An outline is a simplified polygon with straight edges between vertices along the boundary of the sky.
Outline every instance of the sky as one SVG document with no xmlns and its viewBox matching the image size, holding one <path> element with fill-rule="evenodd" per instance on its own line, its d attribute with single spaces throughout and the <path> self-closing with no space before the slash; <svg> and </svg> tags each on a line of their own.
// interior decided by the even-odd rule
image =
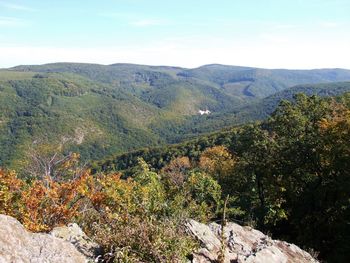
<svg viewBox="0 0 350 263">
<path fill-rule="evenodd" d="M 159 0 L 9 0 L 0 0 L 0 68 L 26 64 L 40 64 L 58 62 L 81 62 L 105 64 L 120 63 L 131 63 L 153 65 L 168 65 L 194 68 L 201 65 L 214 63 L 269 68 L 307 69 L 312 68 L 350 68 L 350 0 L 179 0 L 173 1 Z"/>
</svg>

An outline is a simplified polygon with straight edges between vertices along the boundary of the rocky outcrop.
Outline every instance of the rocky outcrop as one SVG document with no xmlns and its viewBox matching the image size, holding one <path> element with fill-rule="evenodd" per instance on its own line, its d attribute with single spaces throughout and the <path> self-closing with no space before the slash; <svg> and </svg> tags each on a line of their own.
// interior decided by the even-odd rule
<svg viewBox="0 0 350 263">
<path fill-rule="evenodd" d="M 0 215 L 0 263 L 44 263 L 48 262 L 53 263 L 83 263 L 89 260 L 75 248 L 73 244 L 48 234 L 34 233 L 29 232 L 15 219 L 9 216 Z"/>
<path fill-rule="evenodd" d="M 193 220 L 189 220 L 186 224 L 186 227 L 190 234 L 200 241 L 201 247 L 193 256 L 192 263 L 202 263 L 217 262 L 219 255 L 224 253 L 225 263 L 254 263 L 295 263 L 318 262 L 311 255 L 297 246 L 283 241 L 273 240 L 261 232 L 248 227 L 243 227 L 234 223 L 228 223 L 224 229 L 224 246 L 222 246 L 221 238 L 221 226 L 215 223 L 207 225 L 199 223 Z"/>
<path fill-rule="evenodd" d="M 80 252 L 89 259 L 93 260 L 99 255 L 102 253 L 100 246 L 96 243 L 91 240 L 82 230 L 77 224 L 73 223 L 74 224 L 68 224 L 68 226 L 56 227 L 49 233 L 53 236 L 64 240 L 74 245 L 77 249 Z"/>
<path fill-rule="evenodd" d="M 233 223 L 228 223 L 224 229 L 224 243 L 221 242 L 221 226 L 215 223 L 207 225 L 199 223 L 193 220 L 188 220 L 186 224 L 187 231 L 200 241 L 202 247 L 193 254 L 192 263 L 217 263 L 219 256 L 223 254 L 225 263 L 289 263 L 296 263 L 317 262 L 312 256 L 295 245 L 283 241 L 273 240 L 261 232 L 248 227 L 243 227 Z M 0 215 L 0 263 L 44 263 L 48 262 L 53 263 L 73 263 L 93 262 L 100 250 L 98 244 L 92 242 L 76 224 L 69 224 L 68 226 L 55 228 L 50 234 L 30 233 L 15 219 L 9 216 Z"/>
</svg>

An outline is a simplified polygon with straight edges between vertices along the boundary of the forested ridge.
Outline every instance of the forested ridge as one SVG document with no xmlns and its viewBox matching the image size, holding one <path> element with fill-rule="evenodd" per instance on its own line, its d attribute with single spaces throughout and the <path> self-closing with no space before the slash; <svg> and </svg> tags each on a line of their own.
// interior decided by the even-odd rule
<svg viewBox="0 0 350 263">
<path fill-rule="evenodd" d="M 311 95 L 336 96 L 350 90 L 350 76 L 350 71 L 341 69 L 299 70 L 276 70 L 218 65 L 208 65 L 193 69 L 125 64 L 104 65 L 71 63 L 57 63 L 35 66 L 21 66 L 0 70 L 0 165 L 19 170 L 23 168 L 30 154 L 30 149 L 44 147 L 48 144 L 63 147 L 66 153 L 78 152 L 84 162 L 104 159 L 109 156 L 143 148 L 178 143 L 202 135 L 250 122 L 264 119 L 272 113 L 281 99 L 291 99 L 294 94 L 301 92 Z M 198 110 L 210 110 L 210 115 L 200 115 Z"/>
<path fill-rule="evenodd" d="M 34 149 L 31 158 L 31 167 L 17 175 L 14 171 L 3 169 L 0 173 L 0 212 L 16 217 L 29 229 L 36 231 L 47 231 L 56 225 L 78 222 L 90 236 L 100 243 L 113 259 L 123 262 L 174 262 L 183 260 L 199 244 L 180 229 L 181 224 L 189 217 L 205 222 L 222 219 L 224 199 L 228 198 L 226 215 L 228 220 L 255 227 L 278 238 L 295 243 L 328 262 L 346 262 L 350 258 L 348 241 L 350 237 L 350 201 L 349 197 L 350 185 L 350 93 L 341 96 L 326 98 L 297 94 L 292 101 L 283 100 L 267 120 L 233 128 L 180 144 L 162 148 L 142 150 L 83 167 L 79 160 L 79 154 L 58 152 L 54 155 L 46 148 Z"/>
</svg>

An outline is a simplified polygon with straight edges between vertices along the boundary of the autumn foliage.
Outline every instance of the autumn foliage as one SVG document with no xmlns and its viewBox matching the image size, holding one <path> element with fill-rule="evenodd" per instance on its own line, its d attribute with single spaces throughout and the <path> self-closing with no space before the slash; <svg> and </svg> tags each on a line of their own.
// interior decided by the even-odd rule
<svg viewBox="0 0 350 263">
<path fill-rule="evenodd" d="M 263 122 L 237 128 L 228 145 L 213 146 L 206 149 L 195 158 L 184 156 L 175 157 L 157 172 L 141 159 L 128 177 L 118 172 L 90 174 L 89 170 L 79 168 L 77 154 L 70 153 L 67 157 L 58 155 L 43 157 L 36 153 L 32 154 L 35 165 L 19 176 L 14 171 L 0 170 L 0 213 L 14 216 L 31 231 L 48 231 L 56 226 L 76 221 L 96 241 L 104 247 L 107 260 L 118 262 L 181 262 L 198 244 L 185 233 L 181 225 L 188 218 L 204 221 L 221 219 L 223 199 L 227 197 L 227 217 L 240 223 L 252 225 L 262 230 L 271 232 L 275 237 L 289 240 L 307 248 L 312 248 L 320 252 L 321 257 L 334 262 L 342 262 L 349 256 L 350 221 L 350 194 L 350 99 L 342 101 L 297 95 L 294 102 L 283 101 L 269 119 Z"/>
<path fill-rule="evenodd" d="M 53 227 L 73 222 L 77 222 L 92 237 L 103 246 L 109 258 L 112 254 L 112 259 L 136 262 L 141 260 L 163 262 L 179 262 L 194 249 L 197 243 L 182 230 L 181 225 L 185 219 L 190 217 L 205 220 L 213 217 L 218 209 L 220 201 L 220 187 L 210 176 L 201 173 L 188 171 L 183 183 L 183 187 L 176 190 L 168 191 L 166 180 L 156 173 L 150 170 L 147 164 L 140 159 L 139 167 L 132 178 L 122 179 L 120 173 L 91 175 L 88 171 L 77 170 L 71 179 L 58 180 L 48 177 L 41 179 L 19 179 L 14 171 L 0 170 L 0 213 L 13 216 L 23 223 L 27 229 L 37 232 L 44 231 L 50 231 Z"/>
</svg>

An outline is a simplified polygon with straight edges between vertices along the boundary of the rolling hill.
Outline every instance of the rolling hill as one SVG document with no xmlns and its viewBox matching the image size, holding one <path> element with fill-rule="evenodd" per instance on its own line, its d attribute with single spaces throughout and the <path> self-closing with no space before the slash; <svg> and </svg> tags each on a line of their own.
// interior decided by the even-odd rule
<svg viewBox="0 0 350 263">
<path fill-rule="evenodd" d="M 165 146 L 151 147 L 143 148 L 128 152 L 109 156 L 107 158 L 92 162 L 90 166 L 93 172 L 109 172 L 122 171 L 124 176 L 128 176 L 132 174 L 137 166 L 140 158 L 141 158 L 154 169 L 158 171 L 168 164 L 177 157 L 188 157 L 193 161 L 198 162 L 200 156 L 206 149 L 216 146 L 224 146 L 232 150 L 232 152 L 236 152 L 238 148 L 242 149 L 242 138 L 240 134 L 245 128 L 260 124 L 268 121 L 267 117 L 273 113 L 278 106 L 281 100 L 286 100 L 295 102 L 295 95 L 301 93 L 307 94 L 309 96 L 315 95 L 321 97 L 329 97 L 326 99 L 333 99 L 350 107 L 350 82 L 342 82 L 344 83 L 321 84 L 298 86 L 293 87 L 269 97 L 253 105 L 245 107 L 244 111 L 240 112 L 236 118 L 232 117 L 230 120 L 228 116 L 220 116 L 222 119 L 216 118 L 211 121 L 218 123 L 233 121 L 232 123 L 239 121 L 239 118 L 243 116 L 249 121 L 262 120 L 258 122 L 231 127 L 222 130 L 201 135 L 178 143 Z M 223 121 L 224 117 L 228 118 Z"/>
<path fill-rule="evenodd" d="M 19 167 L 13 160 L 21 161 L 33 143 L 65 144 L 65 151 L 78 151 L 84 160 L 96 160 L 112 154 L 126 152 L 137 148 L 175 143 L 200 134 L 210 132 L 241 123 L 266 117 L 280 100 L 298 92 L 314 93 L 322 95 L 335 95 L 349 90 L 349 83 L 331 83 L 350 80 L 350 71 L 341 69 L 301 70 L 276 70 L 217 65 L 208 65 L 195 69 L 125 64 L 102 65 L 71 63 L 57 63 L 37 66 L 21 66 L 0 70 L 0 166 Z M 198 116 L 199 109 L 209 109 L 213 114 L 206 116 Z M 326 84 L 310 85 L 321 82 Z"/>
<path fill-rule="evenodd" d="M 262 120 L 268 117 L 276 108 L 281 100 L 293 100 L 293 96 L 299 93 L 303 93 L 309 96 L 315 95 L 323 97 L 334 97 L 350 91 L 350 82 L 337 82 L 333 83 L 305 84 L 291 87 L 275 93 L 269 96 L 236 108 L 234 111 L 227 113 L 213 114 L 204 118 L 194 117 L 190 120 L 188 125 L 183 126 L 189 128 L 185 131 L 189 133 L 192 132 L 205 130 L 208 132 L 212 132 L 220 129 L 220 127 L 229 127 L 259 120 Z"/>
</svg>

